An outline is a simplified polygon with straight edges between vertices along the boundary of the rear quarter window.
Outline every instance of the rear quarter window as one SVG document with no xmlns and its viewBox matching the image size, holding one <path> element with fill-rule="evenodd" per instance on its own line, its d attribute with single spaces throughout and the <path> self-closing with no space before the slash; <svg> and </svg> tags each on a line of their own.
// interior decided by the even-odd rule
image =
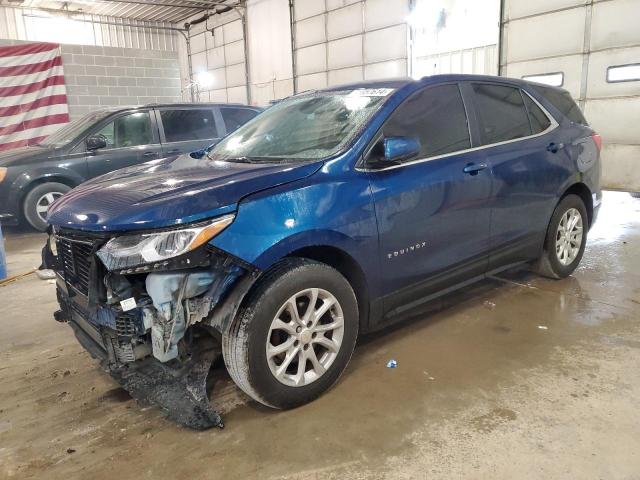
<svg viewBox="0 0 640 480">
<path fill-rule="evenodd" d="M 571 96 L 567 91 L 558 89 L 545 87 L 537 85 L 532 85 L 531 88 L 544 97 L 558 110 L 572 122 L 582 125 L 587 126 L 588 124 L 580 109 Z"/>
<path fill-rule="evenodd" d="M 247 108 L 221 107 L 220 110 L 226 127 L 227 133 L 231 133 L 241 126 L 256 116 L 260 112 Z"/>
</svg>

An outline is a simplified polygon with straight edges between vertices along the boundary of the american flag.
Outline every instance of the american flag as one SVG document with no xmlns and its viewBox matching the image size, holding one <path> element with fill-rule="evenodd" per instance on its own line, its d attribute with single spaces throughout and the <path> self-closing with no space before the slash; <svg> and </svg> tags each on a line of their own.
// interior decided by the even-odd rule
<svg viewBox="0 0 640 480">
<path fill-rule="evenodd" d="M 30 145 L 37 143 L 69 121 L 66 91 L 59 45 L 50 43 L 29 43 L 20 45 L 0 47 L 0 151 Z"/>
</svg>

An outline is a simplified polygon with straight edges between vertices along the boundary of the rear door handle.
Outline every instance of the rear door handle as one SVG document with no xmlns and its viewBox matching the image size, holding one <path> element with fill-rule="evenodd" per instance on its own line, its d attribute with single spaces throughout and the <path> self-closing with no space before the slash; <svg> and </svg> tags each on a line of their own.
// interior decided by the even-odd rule
<svg viewBox="0 0 640 480">
<path fill-rule="evenodd" d="M 157 156 L 157 154 L 156 152 L 148 151 L 149 152 L 144 152 L 143 155 L 144 157 L 148 157 Z"/>
<path fill-rule="evenodd" d="M 477 164 L 473 163 L 469 163 L 463 168 L 463 172 L 469 174 L 473 176 L 477 175 L 479 171 L 483 170 L 487 168 L 487 164 L 483 163 Z"/>
<path fill-rule="evenodd" d="M 552 142 L 547 146 L 547 150 L 552 153 L 557 153 L 559 150 L 564 148 L 564 144 L 562 143 L 558 143 Z"/>
</svg>

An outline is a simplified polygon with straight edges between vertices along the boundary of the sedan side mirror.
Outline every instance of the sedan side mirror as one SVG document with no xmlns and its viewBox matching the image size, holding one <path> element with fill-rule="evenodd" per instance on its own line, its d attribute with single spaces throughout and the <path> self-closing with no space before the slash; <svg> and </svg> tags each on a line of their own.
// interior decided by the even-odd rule
<svg viewBox="0 0 640 480">
<path fill-rule="evenodd" d="M 106 136 L 99 134 L 95 135 L 92 135 L 86 138 L 86 147 L 88 151 L 94 151 L 99 149 L 106 148 L 107 145 Z"/>
<path fill-rule="evenodd" d="M 388 162 L 400 162 L 418 155 L 421 149 L 420 141 L 416 138 L 412 137 L 386 137 L 384 140 L 384 159 Z"/>
</svg>

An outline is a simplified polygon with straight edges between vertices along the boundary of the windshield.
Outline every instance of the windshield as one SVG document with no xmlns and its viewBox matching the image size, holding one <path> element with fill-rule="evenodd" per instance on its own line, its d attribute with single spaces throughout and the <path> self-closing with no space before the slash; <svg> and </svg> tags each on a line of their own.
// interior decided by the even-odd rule
<svg viewBox="0 0 640 480">
<path fill-rule="evenodd" d="M 53 146 L 57 147 L 64 146 L 78 137 L 86 129 L 106 116 L 110 112 L 103 112 L 90 113 L 72 122 L 67 124 L 50 135 L 38 144 L 44 146 Z"/>
<path fill-rule="evenodd" d="M 215 160 L 258 161 L 285 161 L 293 159 L 317 160 L 328 157 L 342 150 L 352 139 L 360 128 L 381 105 L 393 89 L 389 88 L 363 89 L 322 92 L 288 98 L 274 105 L 224 139 L 211 150 L 209 157 Z"/>
</svg>

